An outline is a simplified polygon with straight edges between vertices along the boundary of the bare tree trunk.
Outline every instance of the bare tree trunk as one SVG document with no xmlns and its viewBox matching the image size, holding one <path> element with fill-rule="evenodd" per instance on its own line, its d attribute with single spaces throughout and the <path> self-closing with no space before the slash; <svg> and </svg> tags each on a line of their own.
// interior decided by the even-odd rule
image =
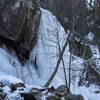
<svg viewBox="0 0 100 100">
<path fill-rule="evenodd" d="M 63 56 L 62 59 L 63 69 L 64 71 L 65 81 L 67 93 L 69 92 L 68 84 L 67 80 L 66 67 L 65 66 Z M 61 54 L 61 50 L 59 38 L 59 37 L 57 33 L 57 37 L 58 43 L 59 51 Z"/>
<path fill-rule="evenodd" d="M 63 56 L 66 48 L 68 44 L 69 40 L 71 36 L 71 34 L 70 32 L 63 47 L 61 52 L 59 56 L 59 58 L 56 65 L 55 69 L 51 76 L 47 82 L 44 86 L 44 87 L 48 87 L 54 78 L 59 68 L 59 66 L 61 62 Z"/>
<path fill-rule="evenodd" d="M 74 34 L 74 30 L 75 31 L 74 29 L 75 23 L 75 16 L 74 12 L 75 14 L 74 10 L 75 6 L 74 4 L 74 0 L 72 0 L 72 15 L 73 13 L 72 20 L 72 34 Z M 69 66 L 69 89 L 68 93 L 70 93 L 71 80 L 71 65 L 72 57 L 72 53 L 70 53 Z"/>
</svg>

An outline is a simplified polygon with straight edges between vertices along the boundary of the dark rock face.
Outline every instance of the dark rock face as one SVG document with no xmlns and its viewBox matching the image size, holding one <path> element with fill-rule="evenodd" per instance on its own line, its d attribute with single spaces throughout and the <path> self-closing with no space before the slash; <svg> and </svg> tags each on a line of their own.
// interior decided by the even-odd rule
<svg viewBox="0 0 100 100">
<path fill-rule="evenodd" d="M 1 41 L 3 40 L 3 42 L 7 41 L 7 44 L 10 40 L 11 43 L 10 43 L 6 45 L 11 45 L 11 47 L 14 47 L 17 51 L 17 53 L 22 55 L 22 56 L 26 54 L 28 52 L 33 48 L 37 41 L 37 32 L 39 24 L 40 14 L 41 16 L 39 7 L 38 2 L 38 0 L 27 0 L 29 1 L 25 0 L 1 0 L 0 3 L 0 38 L 2 38 L 4 39 L 1 39 Z M 13 45 L 12 43 L 13 41 Z"/>
<path fill-rule="evenodd" d="M 1 22 L 2 22 L 1 26 L 2 26 L 1 29 L 2 30 L 0 35 L 8 38 L 15 41 L 19 41 L 21 29 L 22 28 L 26 18 L 27 9 L 28 8 L 23 6 L 26 6 L 20 3 L 16 1 L 18 0 L 14 1 L 12 0 L 8 1 L 8 4 L 6 0 L 2 0 L 1 3 L 0 7 L 1 6 L 0 14 L 1 12 Z M 2 27 L 5 27 L 6 31 L 4 34 L 4 31 Z"/>
</svg>

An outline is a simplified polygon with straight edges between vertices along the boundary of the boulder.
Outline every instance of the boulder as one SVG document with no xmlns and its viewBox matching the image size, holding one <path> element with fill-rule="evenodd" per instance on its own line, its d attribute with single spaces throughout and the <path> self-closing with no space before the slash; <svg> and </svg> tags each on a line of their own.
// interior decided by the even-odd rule
<svg viewBox="0 0 100 100">
<path fill-rule="evenodd" d="M 2 88 L 0 88 L 0 100 L 4 99 L 6 96 L 6 92 L 5 94 Z"/>
<path fill-rule="evenodd" d="M 18 89 L 16 88 L 24 87 L 25 89 L 25 85 L 22 83 L 15 83 L 17 84 L 12 84 L 11 90 L 14 91 Z"/>
<path fill-rule="evenodd" d="M 21 93 L 21 95 L 24 99 L 25 100 L 41 100 L 42 94 L 37 88 L 32 88 L 30 91 Z"/>
<path fill-rule="evenodd" d="M 3 100 L 6 96 L 6 94 L 4 93 L 0 93 L 0 100 Z"/>
<path fill-rule="evenodd" d="M 58 91 L 61 93 L 63 93 L 63 95 L 67 95 L 68 93 L 68 87 L 64 86 L 66 85 L 62 85 L 58 87 L 57 90 Z"/>
<path fill-rule="evenodd" d="M 0 3 L 0 36 L 1 40 L 0 41 L 4 40 L 3 41 L 4 43 L 8 45 L 10 45 L 10 46 L 15 48 L 16 51 L 17 49 L 17 53 L 19 56 L 20 57 L 26 54 L 26 53 L 30 53 L 28 52 L 33 48 L 37 41 L 37 32 L 39 24 L 40 14 L 41 16 L 39 7 L 38 2 L 38 0 L 27 0 L 29 1 L 25 0 L 1 0 Z"/>
<path fill-rule="evenodd" d="M 25 100 L 37 100 L 34 96 L 33 94 L 29 93 L 21 93 L 21 95 L 24 99 Z"/>
</svg>

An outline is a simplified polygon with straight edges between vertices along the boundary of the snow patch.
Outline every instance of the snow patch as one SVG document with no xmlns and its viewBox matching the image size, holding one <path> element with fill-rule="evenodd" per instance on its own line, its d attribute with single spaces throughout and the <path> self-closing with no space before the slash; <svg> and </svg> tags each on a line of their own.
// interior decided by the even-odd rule
<svg viewBox="0 0 100 100">
<path fill-rule="evenodd" d="M 24 82 L 19 79 L 15 77 L 8 75 L 0 75 L 0 82 L 5 81 L 7 81 L 13 84 L 19 83 L 23 83 Z"/>
<path fill-rule="evenodd" d="M 91 32 L 90 31 L 86 37 L 88 40 L 92 41 L 94 38 L 94 34 Z"/>
</svg>

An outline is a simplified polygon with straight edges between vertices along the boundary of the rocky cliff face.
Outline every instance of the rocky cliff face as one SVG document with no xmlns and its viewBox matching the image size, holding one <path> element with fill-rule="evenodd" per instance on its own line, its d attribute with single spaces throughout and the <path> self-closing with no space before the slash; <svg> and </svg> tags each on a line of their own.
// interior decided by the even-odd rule
<svg viewBox="0 0 100 100">
<path fill-rule="evenodd" d="M 38 2 L 38 0 L 8 0 L 9 1 L 5 0 L 1 0 L 0 3 L 0 34 L 1 42 L 8 43 L 7 45 L 8 45 L 15 48 L 17 51 L 18 55 L 24 55 L 28 54 L 31 49 L 33 48 L 37 41 L 37 30 L 39 25 L 40 13 Z M 27 55 L 26 57 L 28 57 Z"/>
</svg>

